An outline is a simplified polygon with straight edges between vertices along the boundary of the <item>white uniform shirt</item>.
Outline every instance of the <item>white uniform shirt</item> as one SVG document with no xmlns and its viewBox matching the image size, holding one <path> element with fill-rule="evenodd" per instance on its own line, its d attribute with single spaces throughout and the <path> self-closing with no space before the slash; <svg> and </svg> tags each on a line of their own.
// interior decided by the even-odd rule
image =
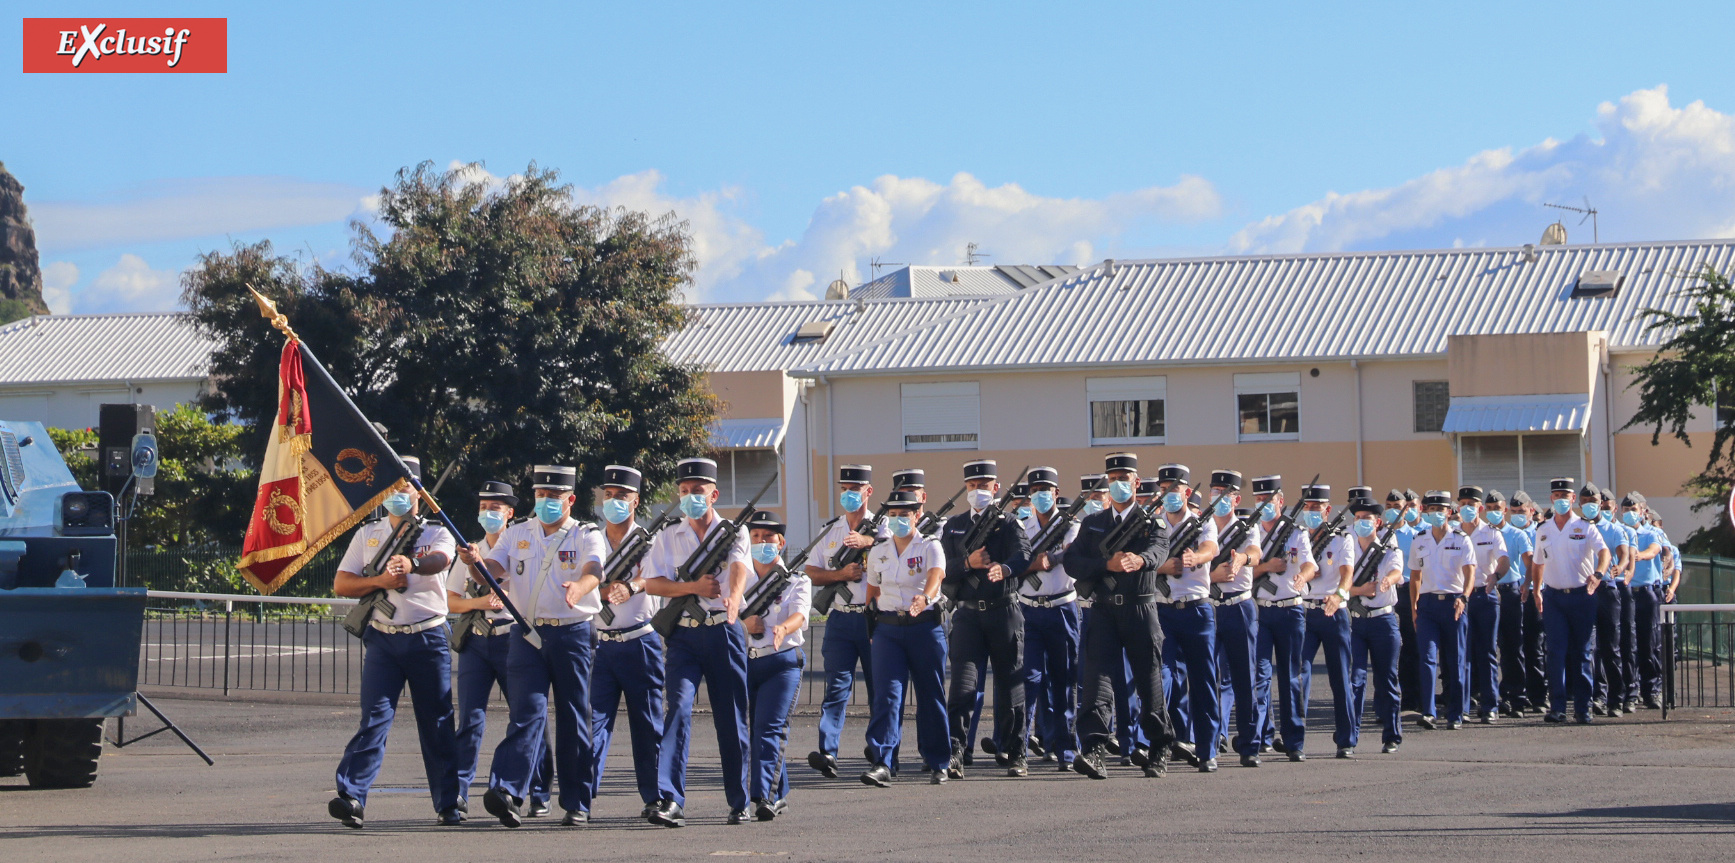
<svg viewBox="0 0 1735 863">
<path fill-rule="evenodd" d="M 610 606 L 614 615 L 612 623 L 604 624 L 600 619 L 595 623 L 601 631 L 628 630 L 647 622 L 664 606 L 666 599 L 642 591 L 633 595 L 625 603 Z M 599 529 L 598 535 L 607 556 L 611 556 L 615 550 L 604 531 Z M 643 575 L 651 552 L 647 551 L 636 568 L 635 577 Z M 628 523 L 629 536 L 634 524 Z M 675 528 L 666 528 L 664 532 Z"/>
<path fill-rule="evenodd" d="M 1206 560 L 1199 565 L 1181 568 L 1179 575 L 1168 579 L 1170 590 L 1169 602 L 1205 600 L 1209 594 L 1210 559 Z M 1198 537 L 1192 547 L 1217 542 L 1218 534 L 1214 518 L 1205 517 Z M 1172 514 L 1165 511 L 1158 516 L 1165 531 L 1172 532 L 1190 517 L 1186 512 Z M 1159 594 L 1159 602 L 1163 599 Z"/>
<path fill-rule="evenodd" d="M 1217 587 L 1222 594 L 1233 595 L 1250 589 L 1253 577 L 1253 565 L 1249 563 L 1233 570 L 1231 581 L 1219 583 Z M 1260 548 L 1264 536 L 1256 522 L 1249 527 L 1248 531 L 1239 547 L 1234 550 L 1249 556 Z M 1224 537 L 1239 517 L 1232 516 L 1227 519 L 1227 524 L 1218 523 L 1218 519 L 1213 516 L 1213 522 L 1218 531 L 1218 541 L 1222 542 Z M 1220 548 L 1219 555 L 1224 550 Z"/>
<path fill-rule="evenodd" d="M 379 621 L 395 625 L 411 625 L 448 614 L 445 571 L 423 576 L 412 571 L 407 575 L 408 585 L 401 591 L 389 591 L 389 601 L 397 608 L 391 619 Z M 391 519 L 380 519 L 362 525 L 355 533 L 338 567 L 340 571 L 361 575 L 368 564 L 390 540 L 392 533 Z M 431 552 L 454 556 L 456 543 L 443 526 L 430 524 L 423 527 L 420 536 L 413 542 L 408 557 L 415 562 Z"/>
<path fill-rule="evenodd" d="M 1538 527 L 1533 562 L 1543 567 L 1542 579 L 1544 586 L 1567 590 L 1584 586 L 1596 571 L 1598 551 L 1609 550 L 1602 533 L 1574 513 L 1563 527 L 1557 524 L 1556 518 L 1550 516 Z"/>
<path fill-rule="evenodd" d="M 692 519 L 683 519 L 680 523 L 659 532 L 645 561 L 644 572 L 646 578 L 661 578 L 677 581 L 677 569 L 701 546 L 701 537 L 694 531 Z M 722 591 L 717 599 L 701 598 L 698 602 L 706 612 L 726 612 L 726 600 L 731 594 L 734 565 L 738 563 L 750 570 L 752 565 L 749 555 L 749 534 L 746 527 L 738 528 L 721 567 L 715 574 Z M 723 526 L 724 521 L 714 511 L 710 513 L 711 520 L 706 526 L 706 537 Z"/>
<path fill-rule="evenodd" d="M 840 518 L 828 527 L 819 542 L 809 556 L 807 565 L 822 569 L 831 569 L 830 560 L 844 548 L 842 544 L 844 538 L 853 531 L 844 518 Z M 848 605 L 862 605 L 865 601 L 865 573 L 863 579 L 848 583 L 839 595 L 838 601 Z M 883 524 L 878 532 L 880 537 L 889 537 L 889 532 Z M 864 507 L 864 520 L 868 517 Z M 864 569 L 866 557 L 863 557 Z"/>
<path fill-rule="evenodd" d="M 1276 593 L 1262 592 L 1256 594 L 1255 601 L 1278 601 L 1292 599 L 1301 595 L 1293 589 L 1293 580 L 1307 564 L 1316 563 L 1311 550 L 1311 542 L 1306 531 L 1297 526 L 1290 534 L 1287 542 L 1281 551 L 1273 550 L 1273 556 L 1280 556 L 1285 562 L 1286 567 L 1283 571 L 1269 574 L 1276 589 Z M 1265 539 L 1264 528 L 1261 524 L 1261 542 Z"/>
<path fill-rule="evenodd" d="M 599 531 L 589 524 L 569 520 L 570 529 L 557 545 L 554 541 L 560 530 L 545 535 L 542 522 L 534 518 L 509 526 L 502 534 L 500 543 L 486 558 L 499 564 L 511 579 L 506 585 L 510 596 L 527 621 L 533 624 L 538 618 L 559 620 L 564 625 L 590 620 L 601 609 L 600 597 L 594 589 L 581 597 L 576 607 L 567 605 L 564 583 L 579 581 L 586 562 L 602 563 L 604 545 Z M 546 576 L 541 576 L 544 557 L 547 553 L 558 556 L 547 568 Z"/>
<path fill-rule="evenodd" d="M 1076 538 L 1080 529 L 1079 519 L 1073 519 L 1059 544 L 1049 552 L 1049 560 L 1056 565 L 1046 572 L 1037 572 L 1033 581 L 1026 582 L 1019 591 L 1022 595 L 1032 597 L 1061 595 L 1075 590 L 1075 581 L 1066 571 L 1062 561 L 1064 551 Z M 1044 527 L 1037 516 L 1020 522 L 1027 536 L 1033 543 Z"/>
<path fill-rule="evenodd" d="M 1348 566 L 1352 574 L 1352 578 L 1357 557 L 1358 545 L 1354 537 L 1348 533 L 1340 533 L 1326 543 L 1321 559 L 1317 561 L 1319 573 L 1308 585 L 1307 599 L 1322 600 L 1336 592 L 1340 586 L 1341 567 Z"/>
<path fill-rule="evenodd" d="M 446 578 L 446 589 L 451 593 L 464 597 L 470 597 L 469 588 L 472 583 L 470 566 L 459 560 L 454 554 L 452 565 L 448 568 Z M 486 619 L 491 622 L 508 622 L 512 620 L 510 613 L 503 609 L 491 610 L 486 613 Z M 494 547 L 488 543 L 486 536 L 472 544 L 483 558 L 488 557 Z M 498 580 L 504 589 L 508 583 L 509 575 L 503 574 Z"/>
<path fill-rule="evenodd" d="M 1377 566 L 1374 582 L 1380 584 L 1394 572 L 1401 574 L 1405 571 L 1403 553 L 1397 546 L 1394 538 L 1392 545 L 1383 552 L 1383 558 Z M 1384 588 L 1373 595 L 1361 598 L 1364 609 L 1374 609 L 1392 606 L 1396 603 L 1398 596 L 1397 591 L 1403 583 L 1401 580 L 1392 586 Z M 1358 554 L 1365 555 L 1370 551 L 1363 548 L 1357 543 Z"/>
<path fill-rule="evenodd" d="M 1497 581 L 1493 576 L 1500 560 L 1508 557 L 1507 547 L 1504 535 L 1500 529 L 1491 526 L 1484 522 L 1480 522 L 1470 537 L 1474 552 L 1476 568 L 1475 587 L 1485 588 L 1493 581 Z"/>
<path fill-rule="evenodd" d="M 881 611 L 908 611 L 915 596 L 925 591 L 929 569 L 945 570 L 946 562 L 940 539 L 919 536 L 913 531 L 908 545 L 900 551 L 895 537 L 871 548 L 867 558 L 867 572 L 863 580 L 880 590 L 876 605 Z"/>
<path fill-rule="evenodd" d="M 1463 594 L 1466 588 L 1462 568 L 1467 565 L 1474 566 L 1476 561 L 1468 537 L 1458 531 L 1448 528 L 1442 538 L 1435 540 L 1434 529 L 1429 529 L 1416 535 L 1412 541 L 1409 566 L 1412 571 L 1421 570 L 1420 589 L 1422 593 L 1444 593 Z"/>
<path fill-rule="evenodd" d="M 772 603 L 763 618 L 764 630 L 760 636 L 749 636 L 749 648 L 769 648 L 773 646 L 772 628 L 798 612 L 802 619 L 801 627 L 785 637 L 781 644 L 780 651 L 802 646 L 805 640 L 805 633 L 809 626 L 808 619 L 812 611 L 812 581 L 802 572 L 791 572 L 791 578 L 777 601 Z M 759 579 L 756 568 L 749 576 L 746 590 L 750 593 Z"/>
</svg>

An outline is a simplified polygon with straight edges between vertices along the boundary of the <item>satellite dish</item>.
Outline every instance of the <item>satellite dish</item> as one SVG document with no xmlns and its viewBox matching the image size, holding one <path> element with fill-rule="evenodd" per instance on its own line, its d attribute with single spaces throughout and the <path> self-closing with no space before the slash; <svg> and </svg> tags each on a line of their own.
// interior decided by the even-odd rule
<svg viewBox="0 0 1735 863">
<path fill-rule="evenodd" d="M 825 294 L 825 299 L 829 301 L 838 300 L 844 300 L 848 299 L 850 288 L 848 282 L 841 278 L 830 283 Z"/>
<path fill-rule="evenodd" d="M 1558 221 L 1545 228 L 1540 241 L 1540 245 L 1565 245 L 1567 241 L 1567 233 L 1563 224 Z"/>
</svg>

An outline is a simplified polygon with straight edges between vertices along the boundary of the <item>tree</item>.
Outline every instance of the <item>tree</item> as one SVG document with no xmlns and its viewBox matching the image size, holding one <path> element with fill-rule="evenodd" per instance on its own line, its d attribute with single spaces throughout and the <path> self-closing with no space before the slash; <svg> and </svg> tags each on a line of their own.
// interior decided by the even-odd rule
<svg viewBox="0 0 1735 863">
<path fill-rule="evenodd" d="M 701 369 L 666 358 L 658 345 L 687 321 L 679 299 L 694 266 L 685 223 L 635 212 L 577 205 L 554 171 L 531 165 L 522 176 L 492 188 L 463 169 L 443 172 L 426 163 L 402 170 L 381 194 L 380 221 L 387 233 L 353 222 L 354 273 L 341 273 L 275 256 L 268 242 L 205 255 L 185 279 L 183 297 L 201 330 L 218 342 L 211 369 L 217 385 L 205 405 L 255 427 L 254 453 L 262 453 L 275 402 L 280 338 L 259 315 L 246 289 L 250 283 L 275 300 L 304 341 L 369 418 L 388 426 L 392 446 L 436 469 L 462 454 L 467 464 L 441 496 L 449 502 L 466 500 L 483 479 L 523 483 L 534 463 L 579 464 L 582 501 L 611 462 L 637 467 L 651 486 L 671 482 L 676 461 L 705 451 L 717 401 L 703 385 Z"/>
<path fill-rule="evenodd" d="M 1685 314 L 1649 307 L 1641 313 L 1648 321 L 1646 330 L 1671 333 L 1652 358 L 1634 369 L 1635 379 L 1631 385 L 1639 388 L 1640 408 L 1622 428 L 1651 426 L 1654 446 L 1665 430 L 1689 447 L 1693 444 L 1687 428 L 1695 408 L 1717 404 L 1718 386 L 1735 385 L 1735 283 L 1706 263 L 1698 274 L 1698 281 L 1683 290 L 1693 303 Z M 1735 556 L 1735 537 L 1725 504 L 1735 483 L 1735 424 L 1718 415 L 1704 470 L 1685 482 L 1683 488 L 1699 499 L 1692 505 L 1695 513 L 1712 507 L 1719 515 L 1713 527 L 1695 530 L 1681 545 L 1685 552 Z"/>
</svg>

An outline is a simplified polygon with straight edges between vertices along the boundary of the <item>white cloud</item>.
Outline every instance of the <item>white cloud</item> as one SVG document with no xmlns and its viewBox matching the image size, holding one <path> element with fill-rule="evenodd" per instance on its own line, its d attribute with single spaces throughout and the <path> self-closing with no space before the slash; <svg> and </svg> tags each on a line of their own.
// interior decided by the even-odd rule
<svg viewBox="0 0 1735 863">
<path fill-rule="evenodd" d="M 366 211 L 367 190 L 338 183 L 322 183 L 282 177 L 218 177 L 155 182 L 124 196 L 99 202 L 32 201 L 29 206 L 40 249 L 48 253 L 277 229 L 329 223 Z"/>
<path fill-rule="evenodd" d="M 97 275 L 90 284 L 73 297 L 72 310 L 82 314 L 110 312 L 157 311 L 176 308 L 181 290 L 178 271 L 152 269 L 142 258 L 129 253 L 121 255 L 116 265 Z"/>
<path fill-rule="evenodd" d="M 1515 245 L 1536 241 L 1545 225 L 1564 215 L 1573 242 L 1589 242 L 1593 225 L 1577 225 L 1579 216 L 1543 207 L 1546 202 L 1581 206 L 1586 197 L 1599 209 L 1600 237 L 1615 240 L 1710 238 L 1735 235 L 1735 117 L 1715 111 L 1698 101 L 1678 108 L 1671 105 L 1664 85 L 1597 106 L 1597 137 L 1582 135 L 1564 142 L 1550 139 L 1516 152 L 1509 148 L 1482 151 L 1456 167 L 1442 168 L 1395 187 L 1344 194 L 1329 193 L 1318 200 L 1247 226 L 1230 238 L 1230 249 L 1239 252 L 1329 251 L 1364 248 L 1425 248 L 1461 245 Z"/>
<path fill-rule="evenodd" d="M 42 295 L 51 312 L 58 314 L 64 314 L 70 311 L 72 304 L 70 289 L 77 281 L 80 273 L 77 266 L 68 261 L 56 261 L 48 264 L 42 268 Z"/>
</svg>

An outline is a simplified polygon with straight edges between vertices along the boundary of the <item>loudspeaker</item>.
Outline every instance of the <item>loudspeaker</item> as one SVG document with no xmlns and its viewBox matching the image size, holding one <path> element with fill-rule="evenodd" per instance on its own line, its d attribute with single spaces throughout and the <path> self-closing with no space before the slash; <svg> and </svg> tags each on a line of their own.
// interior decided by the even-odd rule
<svg viewBox="0 0 1735 863">
<path fill-rule="evenodd" d="M 134 476 L 133 461 L 134 438 L 140 434 L 155 435 L 155 406 L 140 404 L 101 404 L 99 410 L 99 451 L 101 458 L 100 474 L 101 488 L 118 498 L 129 479 Z M 154 478 L 141 476 L 136 478 L 134 488 L 139 495 L 150 495 L 154 493 Z"/>
</svg>

